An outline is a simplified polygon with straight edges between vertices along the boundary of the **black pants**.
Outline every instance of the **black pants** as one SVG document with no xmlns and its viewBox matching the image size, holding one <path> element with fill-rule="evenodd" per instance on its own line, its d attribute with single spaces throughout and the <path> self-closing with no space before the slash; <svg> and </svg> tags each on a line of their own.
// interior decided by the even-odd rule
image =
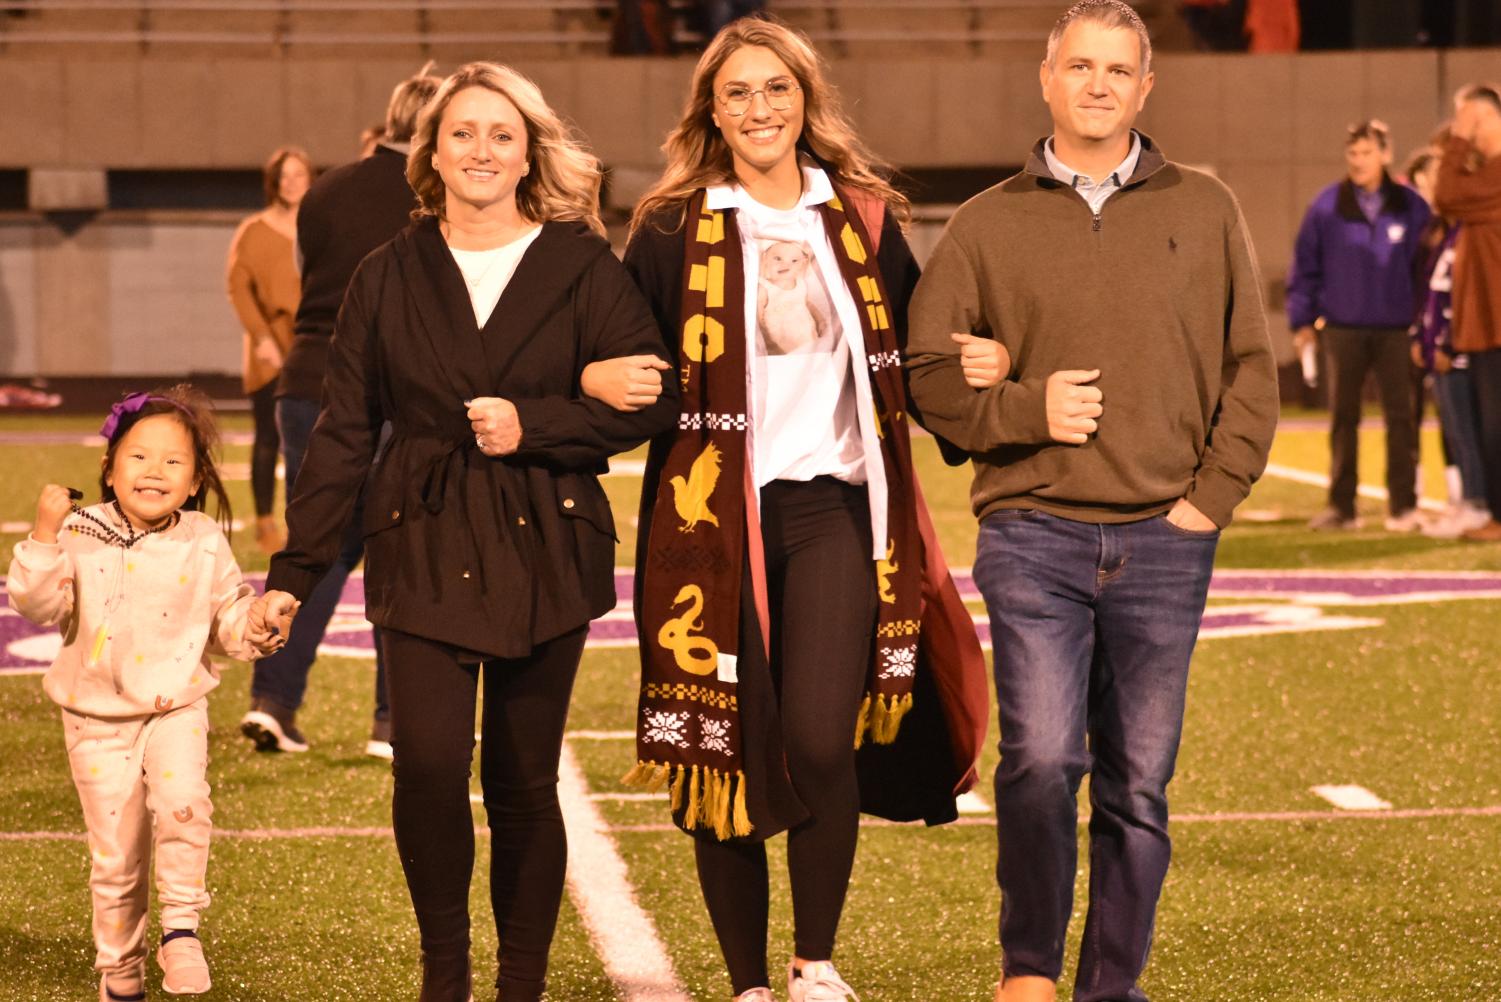
<svg viewBox="0 0 1501 1002">
<path fill-rule="evenodd" d="M 1486 499 L 1494 518 L 1501 518 L 1501 349 L 1470 353 L 1469 362 L 1478 419 L 1480 452 L 1484 466 Z"/>
<path fill-rule="evenodd" d="M 474 857 L 474 836 L 468 784 L 473 754 L 476 689 L 483 675 L 484 693 L 481 733 L 481 783 L 491 836 L 491 896 L 499 940 L 498 998 L 504 1002 L 533 1002 L 543 995 L 548 954 L 565 882 L 566 839 L 557 796 L 558 766 L 569 699 L 587 633 L 583 628 L 538 646 L 529 657 L 464 664 L 450 646 L 385 628 L 380 634 L 387 665 L 394 753 L 393 820 L 397 845 L 418 922 L 424 959 L 423 1002 L 464 1002 L 468 994 L 469 930 L 468 896 Z"/>
<path fill-rule="evenodd" d="M 772 673 L 777 689 L 787 768 L 792 784 L 812 817 L 789 832 L 788 863 L 793 902 L 796 955 L 807 960 L 830 960 L 853 863 L 858 835 L 859 800 L 853 743 L 856 718 L 870 661 L 876 614 L 876 598 L 867 491 L 823 476 L 809 483 L 777 481 L 761 489 L 761 522 L 767 568 Z M 768 867 L 764 843 L 699 841 L 695 843 L 699 880 L 736 994 L 769 983 L 767 968 Z"/>
<path fill-rule="evenodd" d="M 255 508 L 257 516 L 271 515 L 273 509 L 276 479 L 276 468 L 280 445 L 275 416 L 275 397 L 277 381 L 273 380 L 248 396 L 252 407 L 254 434 L 251 456 L 251 482 Z"/>
<path fill-rule="evenodd" d="M 1391 514 L 1399 515 L 1415 508 L 1417 438 L 1412 387 L 1409 339 L 1405 331 L 1397 328 L 1354 328 L 1329 326 L 1321 333 L 1328 376 L 1331 414 L 1331 463 L 1329 505 L 1347 518 L 1354 518 L 1358 482 L 1357 453 L 1363 389 L 1367 372 L 1375 371 L 1386 428 L 1387 487 Z"/>
</svg>

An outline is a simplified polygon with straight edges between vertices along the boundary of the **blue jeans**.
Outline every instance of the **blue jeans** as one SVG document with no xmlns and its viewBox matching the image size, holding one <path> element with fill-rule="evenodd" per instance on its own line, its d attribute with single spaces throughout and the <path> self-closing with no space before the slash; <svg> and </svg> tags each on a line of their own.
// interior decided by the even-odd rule
<svg viewBox="0 0 1501 1002">
<path fill-rule="evenodd" d="M 1005 975 L 1059 978 L 1077 864 L 1077 792 L 1084 773 L 1090 772 L 1090 897 L 1074 994 L 1075 1002 L 1145 1002 L 1136 982 L 1147 961 L 1158 899 L 1170 858 L 1166 788 L 1172 776 L 1181 732 L 1189 664 L 1204 608 L 1219 532 L 1192 533 L 1173 526 L 1162 516 L 1121 524 L 1099 525 L 1064 519 L 1038 511 L 1009 509 L 992 513 L 981 522 L 974 576 L 990 615 L 1001 738 L 994 788 L 998 838 L 997 878 L 1002 892 L 1000 935 Z"/>
<path fill-rule="evenodd" d="M 1433 374 L 1433 393 L 1439 412 L 1442 434 L 1450 459 L 1460 472 L 1463 499 L 1487 506 L 1485 466 L 1480 444 L 1480 436 L 1473 379 L 1468 369 L 1452 368 L 1447 372 Z"/>
<path fill-rule="evenodd" d="M 252 698 L 269 699 L 293 712 L 302 705 L 309 673 L 348 577 L 363 558 L 362 511 L 366 492 L 361 490 L 338 557 L 299 609 L 287 644 L 279 653 L 255 662 L 251 690 Z M 289 501 L 321 406 L 317 401 L 284 397 L 276 400 L 276 415 L 285 465 L 286 493 Z M 389 719 L 385 666 L 377 627 L 375 631 L 376 670 L 375 719 L 382 721 Z"/>
</svg>

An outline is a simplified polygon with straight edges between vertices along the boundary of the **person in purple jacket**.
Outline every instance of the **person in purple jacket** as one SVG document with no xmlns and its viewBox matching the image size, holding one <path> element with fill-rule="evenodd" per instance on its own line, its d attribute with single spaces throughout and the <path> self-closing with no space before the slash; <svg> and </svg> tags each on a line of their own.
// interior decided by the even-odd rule
<svg viewBox="0 0 1501 1002">
<path fill-rule="evenodd" d="M 1384 520 L 1387 531 L 1408 532 L 1423 528 L 1416 504 L 1416 434 L 1407 329 L 1416 312 L 1412 275 L 1423 252 L 1419 240 L 1432 212 L 1415 190 L 1393 181 L 1386 170 L 1392 159 L 1390 133 L 1382 122 L 1371 120 L 1349 127 L 1345 147 L 1348 177 L 1321 190 L 1307 210 L 1298 235 L 1287 287 L 1288 320 L 1299 350 L 1313 339 L 1319 326 L 1331 411 L 1329 507 L 1310 521 L 1314 530 L 1358 529 L 1355 506 L 1357 482 L 1357 438 L 1363 386 L 1368 372 L 1375 371 L 1386 425 L 1387 483 L 1390 515 Z"/>
</svg>

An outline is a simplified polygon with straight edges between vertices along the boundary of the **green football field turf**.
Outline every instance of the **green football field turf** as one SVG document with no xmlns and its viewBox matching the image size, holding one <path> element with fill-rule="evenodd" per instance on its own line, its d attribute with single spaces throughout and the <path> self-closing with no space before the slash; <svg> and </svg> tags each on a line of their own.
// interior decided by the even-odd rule
<svg viewBox="0 0 1501 1002">
<path fill-rule="evenodd" d="M 1143 987 L 1154 1000 L 1360 1000 L 1493 1002 L 1501 997 L 1501 632 L 1501 599 L 1449 599 L 1323 609 L 1369 621 L 1357 628 L 1203 639 L 1195 656 L 1179 772 L 1170 790 L 1176 848 Z M 306 756 L 253 755 L 235 726 L 248 701 L 249 669 L 231 664 L 211 702 L 215 829 L 204 936 L 216 984 L 208 999 L 392 1000 L 416 998 L 417 938 L 389 827 L 390 768 L 362 754 L 370 714 L 371 662 L 327 657 L 316 666 L 300 721 L 315 746 Z M 946 828 L 866 825 L 835 959 L 864 1002 L 987 1001 L 996 978 L 994 828 L 983 813 Z M 0 676 L 0 999 L 95 999 L 82 823 L 52 707 L 34 674 Z M 1369 532 L 1321 536 L 1302 526 L 1324 503 L 1321 489 L 1271 475 L 1260 483 L 1220 545 L 1219 568 L 1268 570 L 1501 571 L 1501 546 L 1447 543 L 1380 532 L 1381 502 L 1361 501 Z M 698 1002 L 728 1000 L 729 988 L 694 878 L 690 843 L 665 824 L 663 803 L 602 799 L 596 802 L 684 988 Z M 632 650 L 589 650 L 572 704 L 570 749 L 596 797 L 627 793 L 618 779 L 633 760 L 631 741 L 613 736 L 632 727 L 637 669 Z M 77 445 L 0 444 L 0 522 L 30 522 L 39 485 L 53 479 L 94 490 L 99 450 Z M 611 979 L 573 903 L 565 901 L 549 975 L 553 1002 L 604 1002 L 628 997 Z M 952 565 L 967 566 L 974 556 L 966 470 L 943 469 L 929 440 L 916 442 L 925 489 Z M 477 984 L 493 977 L 495 943 L 484 876 L 487 844 L 481 835 L 472 900 Z M 1323 432 L 1301 423 L 1279 433 L 1272 463 L 1317 474 L 1328 465 Z M 773 841 L 772 971 L 781 969 L 792 946 L 781 839 Z M 1392 804 L 1391 812 L 1342 813 L 1309 791 L 1316 784 L 1359 784 Z M 620 475 L 607 481 L 628 562 L 638 479 Z M 0 419 L 0 437 L 11 430 L 91 432 L 96 420 Z M 1362 435 L 1362 482 L 1381 484 L 1381 435 L 1369 425 Z M 1425 495 L 1442 497 L 1436 437 L 1425 434 Z M 1077 950 L 1087 873 L 1082 865 L 1063 991 Z M 234 541 L 247 571 L 265 568 L 245 530 Z M 993 727 L 977 792 L 987 801 L 995 759 Z M 249 512 L 248 483 L 232 484 L 237 512 Z M 249 460 L 243 444 L 227 450 L 231 465 Z"/>
</svg>

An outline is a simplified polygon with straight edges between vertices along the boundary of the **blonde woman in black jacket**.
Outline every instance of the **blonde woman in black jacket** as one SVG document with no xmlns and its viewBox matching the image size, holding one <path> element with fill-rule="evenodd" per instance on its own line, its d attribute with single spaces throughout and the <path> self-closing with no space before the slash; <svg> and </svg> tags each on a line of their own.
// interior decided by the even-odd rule
<svg viewBox="0 0 1501 1002">
<path fill-rule="evenodd" d="M 597 213 L 599 162 L 572 139 L 533 83 L 503 66 L 476 62 L 449 77 L 422 115 L 407 167 L 422 213 L 408 229 L 364 261 L 350 286 L 335 333 L 322 408 L 288 513 L 289 545 L 273 562 L 261 615 L 277 619 L 310 590 L 334 557 L 359 486 L 370 467 L 382 421 L 391 421 L 395 435 L 376 465 L 365 510 L 367 615 L 381 628 L 392 705 L 395 834 L 422 937 L 424 1002 L 463 1002 L 470 994 L 468 893 L 474 853 L 468 785 L 477 686 L 484 680 L 481 777 L 492 836 L 491 893 L 500 941 L 499 1001 L 539 1000 L 563 885 L 566 847 L 555 791 L 566 708 L 590 621 L 614 606 L 612 514 L 597 477 L 610 455 L 633 447 L 670 425 L 677 405 L 671 387 L 650 407 L 625 413 L 578 394 L 579 374 L 594 359 L 664 351 L 655 322 L 625 270 L 609 251 Z"/>
</svg>

